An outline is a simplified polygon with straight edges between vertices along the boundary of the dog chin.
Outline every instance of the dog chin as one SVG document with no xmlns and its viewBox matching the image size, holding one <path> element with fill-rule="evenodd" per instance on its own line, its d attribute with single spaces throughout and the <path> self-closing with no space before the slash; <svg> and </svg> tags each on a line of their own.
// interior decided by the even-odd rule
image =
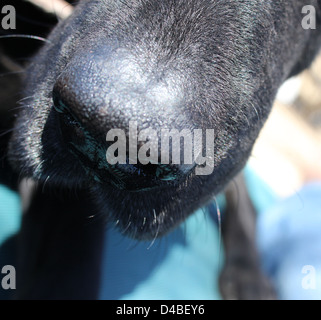
<svg viewBox="0 0 321 320">
<path fill-rule="evenodd" d="M 188 182 L 184 182 L 177 186 L 165 188 L 160 187 L 150 190 L 132 191 L 122 190 L 111 184 L 107 185 L 95 184 L 92 188 L 92 194 L 101 214 L 106 217 L 106 221 L 113 227 L 117 228 L 122 234 L 134 239 L 150 241 L 167 234 L 185 220 L 187 216 L 192 213 L 191 207 L 186 206 L 181 191 L 183 187 Z"/>
</svg>

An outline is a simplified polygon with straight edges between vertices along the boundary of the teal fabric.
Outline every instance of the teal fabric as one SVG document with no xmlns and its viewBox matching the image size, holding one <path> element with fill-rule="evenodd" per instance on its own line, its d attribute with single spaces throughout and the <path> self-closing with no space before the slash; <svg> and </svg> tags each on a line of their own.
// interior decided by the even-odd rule
<svg viewBox="0 0 321 320">
<path fill-rule="evenodd" d="M 220 266 L 223 260 L 220 245 L 220 239 L 217 226 L 207 210 L 199 210 L 176 230 L 167 236 L 154 242 L 139 243 L 124 237 L 115 230 L 109 229 L 106 235 L 106 243 L 101 291 L 100 299 L 168 299 L 172 300 L 181 299 L 196 299 L 213 300 L 220 299 L 220 296 L 217 283 Z"/>
<path fill-rule="evenodd" d="M 257 230 L 258 236 L 258 246 L 261 253 L 263 265 L 266 271 L 274 282 L 280 299 L 303 300 L 309 299 L 321 300 L 321 182 L 313 182 L 306 185 L 292 196 L 285 199 L 281 199 L 267 210 L 261 213 L 259 217 Z"/>
<path fill-rule="evenodd" d="M 266 211 L 275 205 L 281 198 L 275 193 L 271 187 L 264 182 L 252 168 L 249 165 L 244 168 L 244 174 L 249 193 L 249 194 L 258 214 Z"/>
<path fill-rule="evenodd" d="M 17 232 L 19 230 L 21 217 L 20 198 L 16 193 L 1 185 L 0 186 L 0 300 L 10 299 L 13 290 L 3 290 L 1 285 L 2 279 L 2 275 L 1 270 L 5 265 L 9 265 L 16 266 L 15 256 L 14 254 L 16 247 L 14 236 Z"/>
<path fill-rule="evenodd" d="M 12 191 L 4 186 L 0 184 L 0 245 L 7 239 L 18 231 L 20 224 L 21 215 L 20 198 L 16 192 Z"/>
</svg>

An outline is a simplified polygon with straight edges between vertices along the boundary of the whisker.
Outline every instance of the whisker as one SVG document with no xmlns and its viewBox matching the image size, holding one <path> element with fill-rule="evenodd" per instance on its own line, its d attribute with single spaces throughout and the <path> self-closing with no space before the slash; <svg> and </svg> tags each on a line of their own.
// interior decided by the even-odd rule
<svg viewBox="0 0 321 320">
<path fill-rule="evenodd" d="M 160 228 L 160 222 L 158 221 L 155 209 L 153 209 L 153 213 L 154 217 L 153 224 L 157 223 L 157 229 L 153 239 L 151 243 L 148 247 L 147 250 L 149 250 L 154 244 L 158 236 Z"/>
<path fill-rule="evenodd" d="M 160 225 L 159 223 L 154 237 L 151 243 L 147 249 L 148 250 L 152 249 L 151 248 L 154 244 L 158 236 L 160 227 Z"/>
<path fill-rule="evenodd" d="M 42 189 L 42 193 L 45 193 L 45 187 L 47 182 L 49 181 L 50 177 L 49 175 L 48 175 L 43 184 Z"/>
<path fill-rule="evenodd" d="M 45 38 L 38 36 L 33 35 L 17 34 L 14 34 L 10 35 L 2 35 L 1 34 L 0 39 L 11 38 L 25 38 L 41 41 L 49 43 L 51 43 L 51 41 Z"/>
<path fill-rule="evenodd" d="M 15 130 L 17 128 L 11 128 L 3 132 L 0 132 L 0 137 L 2 137 L 8 134 L 9 134 Z"/>
<path fill-rule="evenodd" d="M 31 108 L 31 106 L 19 105 L 21 106 L 17 106 L 10 109 L 8 111 L 9 114 L 20 110 L 22 109 Z"/>
<path fill-rule="evenodd" d="M 21 70 L 19 71 L 15 71 L 5 72 L 0 74 L 0 77 L 2 77 L 10 75 L 20 74 L 25 73 L 25 70 Z"/>
<path fill-rule="evenodd" d="M 35 96 L 33 95 L 25 97 L 24 97 L 17 101 L 17 103 L 20 103 L 26 100 L 31 99 Z"/>
<path fill-rule="evenodd" d="M 258 121 L 261 121 L 261 118 L 257 109 L 253 103 L 250 104 L 251 106 L 254 110 L 256 114 Z"/>
<path fill-rule="evenodd" d="M 122 234 L 125 234 L 129 228 L 132 223 L 131 219 L 131 215 L 129 215 L 128 223 L 126 227 L 122 232 Z"/>
<path fill-rule="evenodd" d="M 218 271 L 220 268 L 222 252 L 222 228 L 221 213 L 218 202 L 215 196 L 214 199 L 216 208 L 218 224 L 218 230 L 219 236 L 218 234 L 219 240 L 219 247 L 218 264 Z"/>
</svg>

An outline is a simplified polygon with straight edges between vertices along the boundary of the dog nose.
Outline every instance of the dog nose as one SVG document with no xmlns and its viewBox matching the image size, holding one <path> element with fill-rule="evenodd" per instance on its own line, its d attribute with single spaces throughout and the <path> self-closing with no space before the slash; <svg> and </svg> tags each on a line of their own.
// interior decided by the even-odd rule
<svg viewBox="0 0 321 320">
<path fill-rule="evenodd" d="M 149 160 L 149 155 L 150 149 L 145 152 L 140 151 L 147 148 L 145 144 L 132 139 L 128 134 L 131 129 L 124 130 L 116 129 L 118 133 L 121 132 L 116 141 L 104 141 L 97 130 L 90 130 L 73 112 L 74 105 L 64 102 L 57 85 L 53 92 L 54 108 L 59 126 L 63 142 L 82 164 L 87 172 L 93 175 L 96 181 L 103 183 L 111 183 L 121 189 L 136 191 L 155 188 L 170 183 L 176 183 L 190 174 L 195 166 L 194 163 L 184 164 L 184 158 L 178 163 L 162 163 L 162 149 L 156 149 L 156 156 L 157 162 Z M 172 148 L 167 147 L 167 159 L 173 158 L 173 151 L 174 147 L 172 144 Z M 133 164 L 133 153 L 130 149 L 135 149 L 135 155 L 136 160 Z M 179 153 L 180 160 L 184 152 L 184 145 Z"/>
<path fill-rule="evenodd" d="M 66 68 L 58 78 L 53 89 L 53 104 L 63 142 L 82 164 L 88 174 L 92 174 L 96 181 L 111 183 L 122 189 L 136 191 L 176 183 L 190 174 L 195 166 L 193 162 L 184 163 L 184 159 L 174 164 L 167 161 L 162 161 L 162 151 L 160 147 L 161 135 L 160 130 L 164 124 L 168 124 L 171 129 L 177 119 L 183 119 L 182 115 L 176 112 L 179 99 L 176 88 L 165 87 L 163 80 L 156 80 L 148 81 L 143 79 L 142 70 L 123 52 L 116 55 L 105 49 L 105 53 L 93 51 L 84 55 L 76 57 Z M 146 132 L 147 128 L 153 131 L 154 161 L 148 161 L 151 152 L 150 137 L 146 136 L 145 142 L 139 141 L 138 136 L 140 130 Z M 135 140 L 131 135 L 132 130 L 129 124 L 134 122 L 136 126 Z M 168 159 L 172 157 L 174 146 L 168 149 Z M 119 135 L 112 135 L 113 139 L 108 139 L 110 132 L 115 132 Z M 183 148 L 179 154 L 185 153 Z"/>
</svg>

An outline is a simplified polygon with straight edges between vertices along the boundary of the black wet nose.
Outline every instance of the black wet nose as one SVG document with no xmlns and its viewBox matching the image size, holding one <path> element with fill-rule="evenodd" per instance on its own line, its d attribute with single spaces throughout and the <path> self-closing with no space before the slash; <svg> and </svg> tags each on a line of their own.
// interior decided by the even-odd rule
<svg viewBox="0 0 321 320">
<path fill-rule="evenodd" d="M 54 107 L 62 139 L 65 145 L 79 160 L 89 175 L 92 175 L 95 180 L 101 183 L 111 183 L 121 189 L 136 191 L 150 189 L 169 184 L 174 184 L 189 175 L 195 164 L 184 164 L 183 161 L 179 164 L 163 164 L 161 160 L 161 150 L 157 151 L 158 163 L 147 163 L 141 163 L 137 153 L 137 163 L 133 164 L 130 163 L 129 151 L 125 148 L 125 157 L 123 162 L 109 163 L 107 155 L 110 148 L 114 151 L 113 143 L 108 143 L 99 137 L 96 130 L 89 130 L 73 112 L 73 107 L 63 102 L 56 88 L 53 93 Z M 124 145 L 129 146 L 129 139 L 124 129 L 124 136 L 126 136 L 126 141 Z M 118 158 L 120 150 L 117 150 L 111 157 Z M 139 153 L 139 148 L 143 147 L 143 143 L 137 143 L 136 148 Z M 167 156 L 171 159 L 171 153 Z"/>
<path fill-rule="evenodd" d="M 53 91 L 53 102 L 54 110 L 61 133 L 62 140 L 68 150 L 72 152 L 82 164 L 88 174 L 101 183 L 111 183 L 122 189 L 133 190 L 142 190 L 174 183 L 189 175 L 195 166 L 193 163 L 184 164 L 183 159 L 179 164 L 161 163 L 161 149 L 157 147 L 157 161 L 146 163 L 147 151 L 144 161 L 140 161 L 139 156 L 140 148 L 145 144 L 140 141 L 130 139 L 130 121 L 135 121 L 138 125 L 137 130 L 149 128 L 154 128 L 156 133 L 154 137 L 160 138 L 160 130 L 166 123 L 170 126 L 181 116 L 175 112 L 175 105 L 179 103 L 177 95 L 177 90 L 163 85 L 164 80 L 155 78 L 151 80 L 145 79 L 139 66 L 126 52 L 112 53 L 106 49 L 104 53 L 92 51 L 86 55 L 76 57 L 67 67 L 56 81 Z M 124 133 L 112 142 L 105 138 L 110 130 L 119 130 Z M 115 151 L 113 155 L 116 160 L 120 157 L 119 153 L 123 152 L 122 162 L 108 161 L 107 153 L 111 150 Z M 132 155 L 128 147 L 134 143 L 137 151 L 137 163 L 132 163 Z M 118 140 L 118 148 L 114 147 Z M 167 83 L 172 81 L 167 79 Z M 125 147 L 121 146 L 121 141 Z"/>
</svg>

